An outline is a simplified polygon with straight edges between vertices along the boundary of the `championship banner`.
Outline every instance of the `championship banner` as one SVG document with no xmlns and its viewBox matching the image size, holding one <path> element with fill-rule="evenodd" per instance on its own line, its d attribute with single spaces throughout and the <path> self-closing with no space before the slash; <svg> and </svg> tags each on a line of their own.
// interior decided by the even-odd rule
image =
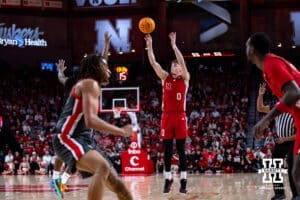
<svg viewBox="0 0 300 200">
<path fill-rule="evenodd" d="M 62 9 L 63 7 L 63 1 L 61 0 L 44 0 L 44 5 L 42 6 L 46 9 Z"/>
<path fill-rule="evenodd" d="M 4 7 L 17 8 L 21 7 L 21 0 L 0 0 L 0 7 Z"/>
<path fill-rule="evenodd" d="M 42 8 L 42 0 L 24 0 L 23 3 L 23 7 L 28 8 Z"/>
</svg>

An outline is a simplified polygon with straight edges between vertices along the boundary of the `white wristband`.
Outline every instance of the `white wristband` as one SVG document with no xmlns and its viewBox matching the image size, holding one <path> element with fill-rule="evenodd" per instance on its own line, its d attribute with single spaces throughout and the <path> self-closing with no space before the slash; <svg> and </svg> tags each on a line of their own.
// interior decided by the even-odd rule
<svg viewBox="0 0 300 200">
<path fill-rule="evenodd" d="M 174 51 L 177 47 L 176 44 L 173 44 L 172 47 Z"/>
</svg>

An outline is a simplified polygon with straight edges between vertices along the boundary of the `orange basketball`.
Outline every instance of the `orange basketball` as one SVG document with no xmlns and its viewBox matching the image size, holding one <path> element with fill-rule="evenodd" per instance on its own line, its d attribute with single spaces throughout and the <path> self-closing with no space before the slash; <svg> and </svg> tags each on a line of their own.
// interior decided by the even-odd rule
<svg viewBox="0 0 300 200">
<path fill-rule="evenodd" d="M 148 17 L 143 17 L 145 18 L 140 19 L 138 26 L 139 26 L 139 29 L 142 33 L 147 34 L 152 33 L 155 29 L 155 22 L 152 18 Z"/>
</svg>

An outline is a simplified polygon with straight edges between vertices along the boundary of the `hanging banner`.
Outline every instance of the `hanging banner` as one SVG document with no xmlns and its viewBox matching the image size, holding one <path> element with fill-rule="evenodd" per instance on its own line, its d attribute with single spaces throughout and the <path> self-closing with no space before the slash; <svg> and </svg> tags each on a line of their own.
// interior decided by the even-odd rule
<svg viewBox="0 0 300 200">
<path fill-rule="evenodd" d="M 21 0 L 0 0 L 0 7 L 8 7 L 15 8 L 13 7 L 17 8 L 21 7 Z"/>
<path fill-rule="evenodd" d="M 42 8 L 42 0 L 24 0 L 23 3 L 23 7 L 28 8 Z"/>
<path fill-rule="evenodd" d="M 61 0 L 44 0 L 44 8 L 46 9 L 50 8 L 48 9 L 62 9 L 63 7 L 63 1 Z"/>
</svg>

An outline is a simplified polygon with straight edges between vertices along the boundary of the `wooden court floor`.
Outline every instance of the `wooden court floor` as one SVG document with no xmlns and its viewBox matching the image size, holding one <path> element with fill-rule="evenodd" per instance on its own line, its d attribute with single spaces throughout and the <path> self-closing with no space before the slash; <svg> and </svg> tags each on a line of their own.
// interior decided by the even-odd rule
<svg viewBox="0 0 300 200">
<path fill-rule="evenodd" d="M 166 195 L 162 193 L 162 189 L 164 180 L 162 175 L 144 176 L 123 176 L 122 178 L 127 186 L 133 194 L 135 200 L 212 200 L 269 200 L 273 195 L 272 185 L 262 183 L 262 175 L 252 173 L 254 174 L 232 174 L 210 175 L 201 174 L 199 175 L 188 175 L 188 187 L 189 193 L 185 195 L 179 194 L 179 181 L 177 177 L 174 178 L 174 183 L 172 187 L 172 191 Z M 54 200 L 58 199 L 52 190 L 49 185 L 50 179 L 48 176 L 0 176 L 0 200 Z M 69 189 L 66 193 L 65 200 L 85 200 L 86 196 L 89 179 L 83 180 L 78 177 L 72 177 L 69 181 Z M 112 200 L 117 199 L 115 195 L 106 189 L 103 200 Z M 284 177 L 287 199 L 291 199 L 291 194 L 289 190 L 289 186 L 287 176 Z"/>
</svg>

